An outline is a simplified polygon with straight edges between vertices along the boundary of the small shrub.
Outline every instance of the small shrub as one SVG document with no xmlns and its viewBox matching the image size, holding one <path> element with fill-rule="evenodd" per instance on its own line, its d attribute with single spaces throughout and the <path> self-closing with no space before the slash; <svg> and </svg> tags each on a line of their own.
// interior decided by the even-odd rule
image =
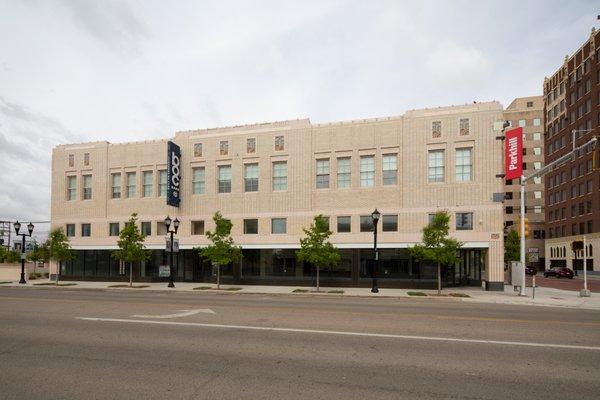
<svg viewBox="0 0 600 400">
<path fill-rule="evenodd" d="M 291 292 L 296 293 L 306 293 L 310 291 L 307 289 L 296 289 Z"/>
<path fill-rule="evenodd" d="M 130 286 L 127 284 L 119 284 L 115 285 L 111 285 L 107 287 L 114 288 L 145 288 L 150 286 L 148 285 L 136 285 Z"/>
<path fill-rule="evenodd" d="M 49 278 L 49 273 L 47 272 L 43 274 L 45 275 L 44 276 L 45 278 Z"/>
<path fill-rule="evenodd" d="M 54 282 L 44 282 L 42 283 L 35 283 L 32 285 L 41 286 L 56 286 L 56 283 Z M 58 286 L 73 286 L 78 285 L 75 283 L 59 283 Z"/>
<path fill-rule="evenodd" d="M 343 294 L 344 292 L 345 291 L 338 289 L 334 289 L 336 290 L 331 290 L 326 293 L 337 294 Z"/>
<path fill-rule="evenodd" d="M 42 273 L 35 273 L 35 274 L 37 278 L 41 278 L 43 276 Z"/>
<path fill-rule="evenodd" d="M 193 290 L 208 290 L 213 289 L 212 287 L 208 286 L 201 286 L 199 287 L 193 288 Z"/>
<path fill-rule="evenodd" d="M 11 281 L 0 281 L 0 285 L 1 284 L 13 283 Z"/>
<path fill-rule="evenodd" d="M 33 280 L 37 279 L 37 274 L 33 273 L 29 273 L 28 278 L 29 280 Z"/>
<path fill-rule="evenodd" d="M 410 296 L 427 296 L 427 294 L 423 292 L 420 292 L 410 291 L 406 293 Z"/>
<path fill-rule="evenodd" d="M 242 288 L 236 287 L 230 287 L 232 288 L 227 288 L 223 290 L 230 291 L 237 291 L 242 290 Z"/>
<path fill-rule="evenodd" d="M 467 294 L 461 293 L 450 293 L 449 296 L 454 297 L 466 298 L 470 298 L 471 297 Z"/>
</svg>

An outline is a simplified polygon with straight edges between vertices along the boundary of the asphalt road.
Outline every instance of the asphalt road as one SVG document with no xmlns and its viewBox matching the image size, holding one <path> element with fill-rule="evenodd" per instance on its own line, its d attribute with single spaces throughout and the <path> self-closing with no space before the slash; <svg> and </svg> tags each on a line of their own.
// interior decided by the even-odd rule
<svg viewBox="0 0 600 400">
<path fill-rule="evenodd" d="M 73 398 L 122 399 L 202 398 L 207 399 L 516 399 L 600 399 L 600 312 L 555 308 L 464 303 L 457 299 L 324 298 L 299 295 L 278 296 L 225 293 L 152 293 L 53 289 L 0 288 L 0 399 L 69 399 Z"/>
<path fill-rule="evenodd" d="M 580 270 L 579 276 L 576 276 L 572 279 L 549 277 L 545 278 L 540 273 L 536 277 L 536 286 L 553 288 L 574 291 L 580 291 L 583 287 L 583 278 Z M 595 293 L 600 293 L 600 280 L 596 277 L 592 277 L 587 280 L 588 289 Z M 526 276 L 528 286 L 532 285 L 532 276 Z"/>
</svg>

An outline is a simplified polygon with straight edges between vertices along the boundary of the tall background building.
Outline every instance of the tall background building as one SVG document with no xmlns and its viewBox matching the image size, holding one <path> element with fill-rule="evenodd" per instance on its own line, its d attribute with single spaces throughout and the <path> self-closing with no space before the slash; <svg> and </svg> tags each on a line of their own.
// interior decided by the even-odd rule
<svg viewBox="0 0 600 400">
<path fill-rule="evenodd" d="M 600 171 L 593 164 L 593 154 L 599 150 L 590 147 L 576 155 L 575 159 L 545 176 L 546 194 L 546 268 L 553 266 L 566 266 L 573 268 L 582 269 L 583 250 L 574 254 L 571 250 L 571 243 L 575 240 L 580 240 L 585 234 L 588 245 L 585 250 L 588 257 L 588 270 L 600 271 L 600 264 L 598 257 L 600 250 Z M 555 160 L 573 148 L 572 134 L 575 130 L 575 142 L 577 146 L 582 145 L 594 136 L 599 136 L 600 116 L 600 33 L 593 28 L 590 37 L 570 56 L 566 56 L 562 65 L 553 75 L 544 81 L 544 106 L 546 115 L 545 144 L 547 163 Z"/>
<path fill-rule="evenodd" d="M 543 136 L 544 128 L 543 120 L 544 116 L 544 100 L 542 96 L 516 98 L 504 111 L 504 119 L 510 123 L 509 129 L 516 127 L 523 127 L 523 168 L 525 177 L 544 166 L 544 140 Z M 545 260 L 544 241 L 545 237 L 544 186 L 542 178 L 536 178 L 526 184 L 526 216 L 529 226 L 529 235 L 526 240 L 526 250 L 528 265 L 534 266 L 539 270 L 543 269 Z M 520 203 L 520 184 L 519 179 L 505 181 L 505 232 L 515 229 L 519 233 Z"/>
</svg>

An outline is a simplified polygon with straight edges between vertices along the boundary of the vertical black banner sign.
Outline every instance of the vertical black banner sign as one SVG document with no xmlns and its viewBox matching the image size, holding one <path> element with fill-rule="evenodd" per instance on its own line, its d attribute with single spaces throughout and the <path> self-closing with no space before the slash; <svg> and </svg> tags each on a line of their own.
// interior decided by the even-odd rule
<svg viewBox="0 0 600 400">
<path fill-rule="evenodd" d="M 175 207 L 179 207 L 180 201 L 180 192 L 181 170 L 181 154 L 180 147 L 173 142 L 169 141 L 167 144 L 167 204 Z"/>
</svg>

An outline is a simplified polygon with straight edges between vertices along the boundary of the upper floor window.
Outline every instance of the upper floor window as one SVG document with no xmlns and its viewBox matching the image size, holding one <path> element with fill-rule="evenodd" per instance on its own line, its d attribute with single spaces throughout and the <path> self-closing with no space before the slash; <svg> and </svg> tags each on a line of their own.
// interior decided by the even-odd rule
<svg viewBox="0 0 600 400">
<path fill-rule="evenodd" d="M 374 156 L 361 156 L 360 161 L 360 177 L 361 187 L 374 187 L 375 165 Z"/>
<path fill-rule="evenodd" d="M 383 215 L 382 218 L 382 231 L 385 232 L 396 232 L 398 229 L 398 216 L 396 215 Z"/>
<path fill-rule="evenodd" d="M 111 174 L 112 197 L 113 199 L 117 199 L 121 197 L 121 174 L 119 173 L 115 173 Z"/>
<path fill-rule="evenodd" d="M 272 184 L 274 192 L 275 191 L 283 190 L 287 190 L 287 162 L 283 161 L 284 162 L 273 162 L 273 179 Z"/>
<path fill-rule="evenodd" d="M 428 155 L 428 182 L 444 182 L 444 150 L 429 150 Z"/>
<path fill-rule="evenodd" d="M 460 129 L 459 131 L 460 135 L 468 135 L 469 133 L 469 119 L 467 118 L 462 118 L 464 119 L 460 119 Z"/>
<path fill-rule="evenodd" d="M 118 236 L 119 234 L 119 223 L 110 223 L 109 226 L 109 236 Z"/>
<path fill-rule="evenodd" d="M 329 188 L 330 168 L 330 159 L 318 159 L 316 162 L 316 188 Z"/>
<path fill-rule="evenodd" d="M 231 166 L 229 165 L 218 166 L 218 193 L 231 193 Z"/>
<path fill-rule="evenodd" d="M 397 154 L 383 154 L 383 160 L 382 164 L 383 168 L 383 186 L 392 185 L 397 185 Z"/>
<path fill-rule="evenodd" d="M 529 108 L 533 107 L 533 103 L 532 101 L 528 101 L 526 104 L 526 107 Z"/>
<path fill-rule="evenodd" d="M 456 150 L 456 181 L 461 182 L 468 181 L 472 180 L 472 148 L 460 148 Z"/>
<path fill-rule="evenodd" d="M 69 167 L 74 167 L 74 154 L 69 154 L 68 159 L 68 163 Z"/>
<path fill-rule="evenodd" d="M 77 187 L 76 188 L 77 182 L 77 177 L 75 176 L 68 176 L 67 179 L 67 200 L 74 200 L 76 199 Z"/>
<path fill-rule="evenodd" d="M 351 232 L 351 216 L 338 216 L 337 219 L 337 232 L 340 233 L 347 233 Z"/>
<path fill-rule="evenodd" d="M 254 138 L 248 138 L 247 141 L 247 150 L 246 148 L 247 153 L 255 153 L 256 151 L 256 139 Z"/>
<path fill-rule="evenodd" d="M 143 197 L 150 197 L 152 196 L 152 192 L 153 182 L 152 183 L 153 176 L 153 172 L 151 171 L 144 171 L 143 174 Z"/>
<path fill-rule="evenodd" d="M 518 126 L 521 127 L 525 127 L 526 125 L 526 121 L 525 119 L 522 119 L 518 120 Z"/>
<path fill-rule="evenodd" d="M 271 220 L 272 228 L 272 234 L 284 234 L 288 231 L 287 230 L 286 218 L 274 218 Z"/>
<path fill-rule="evenodd" d="M 167 171 L 165 170 L 160 170 L 159 173 L 159 196 L 162 197 L 166 197 L 167 193 Z"/>
<path fill-rule="evenodd" d="M 84 166 L 89 166 L 90 160 L 90 153 L 84 153 Z"/>
<path fill-rule="evenodd" d="M 75 235 L 75 224 L 66 224 L 66 236 L 69 237 L 74 237 Z"/>
<path fill-rule="evenodd" d="M 537 132 L 535 133 L 533 133 L 533 140 L 539 141 L 540 139 L 541 141 L 541 133 Z"/>
<path fill-rule="evenodd" d="M 456 230 L 472 230 L 473 228 L 473 213 L 457 213 L 456 216 Z"/>
<path fill-rule="evenodd" d="M 193 194 L 205 194 L 205 167 L 199 167 L 197 168 L 193 168 L 192 173 L 192 184 Z"/>
<path fill-rule="evenodd" d="M 373 219 L 371 215 L 362 215 L 364 216 L 360 216 L 360 232 L 373 232 L 374 228 Z"/>
<path fill-rule="evenodd" d="M 244 234 L 258 234 L 258 219 L 244 219 L 243 223 L 244 225 Z"/>
<path fill-rule="evenodd" d="M 220 145 L 219 149 L 220 151 L 220 155 L 228 155 L 229 146 L 229 142 L 227 141 L 220 141 Z"/>
<path fill-rule="evenodd" d="M 136 195 L 136 173 L 134 172 L 127 172 L 127 197 L 130 198 L 134 198 Z"/>
<path fill-rule="evenodd" d="M 283 151 L 285 146 L 284 137 L 285 136 L 275 136 L 274 143 L 275 151 Z"/>
<path fill-rule="evenodd" d="M 92 199 L 92 175 L 83 175 L 83 198 L 84 200 L 88 200 Z"/>
<path fill-rule="evenodd" d="M 151 222 L 147 221 L 143 221 L 145 222 L 141 222 L 141 233 L 146 236 L 150 236 L 151 234 Z"/>
<path fill-rule="evenodd" d="M 203 153 L 203 148 L 202 143 L 195 143 L 194 146 L 194 157 L 202 157 Z"/>
<path fill-rule="evenodd" d="M 192 221 L 191 224 L 191 234 L 194 235 L 204 235 L 205 229 L 205 225 L 203 220 L 198 220 L 200 221 Z"/>
<path fill-rule="evenodd" d="M 257 192 L 259 189 L 259 167 L 257 163 L 247 164 L 245 166 L 244 184 L 246 192 Z"/>
<path fill-rule="evenodd" d="M 441 121 L 432 121 L 432 128 L 431 126 L 432 136 L 434 138 L 440 138 L 442 134 L 442 125 Z"/>
<path fill-rule="evenodd" d="M 351 157 L 343 157 L 337 159 L 337 188 L 351 187 Z"/>
<path fill-rule="evenodd" d="M 541 124 L 541 119 L 539 118 L 534 118 L 533 121 L 533 126 L 540 126 Z"/>
<path fill-rule="evenodd" d="M 83 223 L 85 224 L 81 224 L 81 236 L 83 237 L 87 237 L 91 236 L 91 224 L 87 223 Z"/>
</svg>

